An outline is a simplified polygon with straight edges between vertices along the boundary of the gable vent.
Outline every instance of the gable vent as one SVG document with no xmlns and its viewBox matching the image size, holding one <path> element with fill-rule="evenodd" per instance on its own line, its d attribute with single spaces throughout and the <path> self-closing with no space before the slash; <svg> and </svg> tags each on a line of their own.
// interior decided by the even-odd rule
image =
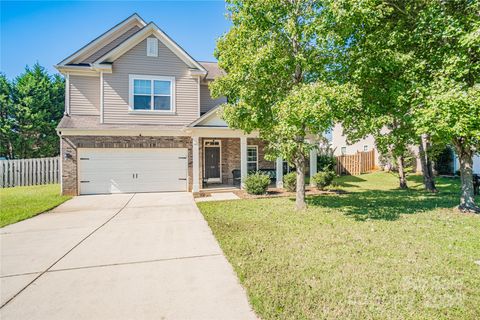
<svg viewBox="0 0 480 320">
<path fill-rule="evenodd" d="M 158 57 L 158 39 L 156 38 L 147 38 L 147 56 L 154 57 Z"/>
</svg>

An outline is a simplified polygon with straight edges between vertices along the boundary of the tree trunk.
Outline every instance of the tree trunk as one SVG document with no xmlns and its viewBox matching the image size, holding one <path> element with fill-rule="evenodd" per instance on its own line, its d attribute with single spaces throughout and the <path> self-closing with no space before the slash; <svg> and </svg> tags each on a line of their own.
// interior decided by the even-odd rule
<svg viewBox="0 0 480 320">
<path fill-rule="evenodd" d="M 301 154 L 300 151 L 296 160 L 295 158 L 296 174 L 296 209 L 300 211 L 300 210 L 304 210 L 306 208 L 305 195 L 305 157 L 302 152 Z"/>
<path fill-rule="evenodd" d="M 460 165 L 461 185 L 461 193 L 459 209 L 464 212 L 471 212 L 480 213 L 480 208 L 475 204 L 473 184 L 473 152 L 465 147 L 461 142 L 455 144 Z"/>
<path fill-rule="evenodd" d="M 406 189 L 408 188 L 406 178 L 404 167 L 404 157 L 402 156 L 398 156 L 397 159 L 397 163 L 399 179 L 399 185 L 401 189 Z"/>
<path fill-rule="evenodd" d="M 428 152 L 430 148 L 430 139 L 428 135 L 421 135 L 421 140 L 419 146 L 419 154 L 422 170 L 424 185 L 426 190 L 430 192 L 437 192 L 435 184 L 432 166 L 432 162 L 429 157 Z"/>
</svg>

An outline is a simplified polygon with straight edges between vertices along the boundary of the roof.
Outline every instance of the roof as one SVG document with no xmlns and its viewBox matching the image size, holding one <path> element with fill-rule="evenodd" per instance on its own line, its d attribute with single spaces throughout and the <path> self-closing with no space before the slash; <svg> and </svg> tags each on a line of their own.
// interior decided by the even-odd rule
<svg viewBox="0 0 480 320">
<path fill-rule="evenodd" d="M 100 123 L 100 117 L 97 115 L 69 115 L 71 116 L 64 115 L 57 127 L 58 130 L 67 129 L 92 130 L 112 130 L 110 129 L 129 130 L 135 129 L 142 130 L 181 130 L 184 126 L 163 125 L 153 124 L 104 124 Z"/>
<path fill-rule="evenodd" d="M 147 23 L 137 14 L 133 14 L 68 57 L 55 66 L 60 71 L 69 69 L 67 67 L 78 67 L 83 70 L 101 71 L 103 69 L 107 69 L 111 71 L 111 66 L 105 67 L 122 55 L 131 48 L 150 35 L 154 35 L 176 55 L 192 68 L 191 70 L 194 74 L 203 75 L 210 74 L 206 79 L 213 79 L 219 75 L 221 71 L 215 63 L 205 63 L 210 69 L 209 73 L 205 67 L 194 59 L 180 46 L 153 22 Z"/>
<path fill-rule="evenodd" d="M 117 33 L 122 31 L 124 29 L 135 25 L 141 29 L 147 24 L 138 14 L 135 13 L 125 19 L 96 38 L 88 43 L 84 46 L 57 64 L 60 66 L 71 64 L 76 64 L 86 62 L 84 61 L 75 61 L 80 58 L 86 54 L 93 48 L 97 46 L 103 46 L 98 50 L 102 50 L 105 46 L 123 36 L 121 35 L 111 41 L 109 37 Z M 92 52 L 90 56 L 95 54 L 97 52 Z"/>
<path fill-rule="evenodd" d="M 188 65 L 193 68 L 200 70 L 202 73 L 206 74 L 207 72 L 201 64 L 200 64 L 194 59 L 181 47 L 171 38 L 165 33 L 155 24 L 155 23 L 151 22 L 140 30 L 128 38 L 116 47 L 94 61 L 93 66 L 97 66 L 106 62 L 112 62 L 122 55 L 127 51 L 149 36 L 154 35 L 168 48 Z"/>
<path fill-rule="evenodd" d="M 228 124 L 222 119 L 220 117 L 218 113 L 221 109 L 221 105 L 218 105 L 210 110 L 194 121 L 189 124 L 188 127 L 217 127 L 224 128 L 228 127 Z"/>
<path fill-rule="evenodd" d="M 200 64 L 206 69 L 208 73 L 205 77 L 206 80 L 213 80 L 226 74 L 224 70 L 223 70 L 219 67 L 217 62 L 213 62 L 199 61 Z"/>
</svg>

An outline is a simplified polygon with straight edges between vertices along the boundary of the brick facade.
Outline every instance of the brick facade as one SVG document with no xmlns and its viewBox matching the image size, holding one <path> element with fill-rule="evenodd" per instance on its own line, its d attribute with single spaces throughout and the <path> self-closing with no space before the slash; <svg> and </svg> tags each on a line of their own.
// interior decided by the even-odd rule
<svg viewBox="0 0 480 320">
<path fill-rule="evenodd" d="M 202 181 L 204 168 L 203 161 L 204 140 L 213 140 L 220 141 L 221 145 L 221 158 L 222 184 L 233 184 L 233 176 L 232 171 L 236 169 L 240 169 L 240 138 L 204 138 L 200 140 L 200 181 Z M 264 150 L 266 144 L 263 140 L 255 138 L 247 138 L 247 145 L 258 145 L 258 169 L 275 169 L 275 163 L 271 161 L 266 160 L 264 156 L 265 154 Z"/>
<path fill-rule="evenodd" d="M 79 193 L 78 187 L 77 148 L 188 148 L 188 168 L 189 192 L 192 189 L 193 177 L 192 169 L 193 165 L 192 156 L 192 141 L 191 137 L 184 136 L 180 137 L 168 136 L 159 137 L 145 136 L 64 136 L 61 141 L 62 147 L 62 153 L 61 157 L 62 165 L 62 194 L 75 195 Z M 203 138 L 199 140 L 200 148 L 199 156 L 200 164 L 200 182 L 202 182 L 203 172 L 203 148 L 205 140 L 221 140 L 221 158 L 222 180 L 223 184 L 233 184 L 233 176 L 232 171 L 235 169 L 240 169 L 240 138 Z M 258 145 L 258 169 L 275 169 L 275 163 L 271 161 L 265 160 L 265 142 L 260 139 L 254 138 L 247 138 L 247 145 Z"/>
<path fill-rule="evenodd" d="M 62 153 L 61 157 L 62 165 L 62 194 L 77 195 L 79 192 L 78 188 L 77 155 L 77 148 L 188 148 L 188 164 L 189 190 L 191 190 L 192 184 L 192 141 L 191 137 L 181 137 L 165 136 L 161 137 L 133 136 L 64 136 L 61 141 L 62 147 Z"/>
</svg>

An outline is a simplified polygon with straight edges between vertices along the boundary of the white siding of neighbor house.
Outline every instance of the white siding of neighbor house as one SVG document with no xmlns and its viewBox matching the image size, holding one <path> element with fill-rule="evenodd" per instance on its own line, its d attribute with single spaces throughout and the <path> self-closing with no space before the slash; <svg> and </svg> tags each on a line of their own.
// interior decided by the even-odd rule
<svg viewBox="0 0 480 320">
<path fill-rule="evenodd" d="M 110 74 L 104 73 L 104 123 L 147 124 L 180 125 L 186 125 L 198 118 L 198 80 L 189 75 L 189 67 L 160 41 L 158 44 L 158 57 L 148 57 L 146 51 L 147 39 L 144 40 L 113 62 L 113 72 Z M 175 114 L 147 113 L 129 113 L 129 74 L 141 75 L 162 76 L 175 77 L 175 90 L 176 110 Z"/>
<path fill-rule="evenodd" d="M 70 114 L 75 115 L 99 115 L 100 103 L 100 77 L 87 76 L 69 75 L 70 91 L 69 95 L 70 99 Z"/>
<path fill-rule="evenodd" d="M 363 139 L 353 144 L 347 144 L 346 136 L 343 133 L 343 128 L 340 124 L 336 124 L 333 129 L 331 134 L 332 140 L 331 144 L 335 155 L 341 155 L 341 151 L 342 147 L 346 147 L 346 154 L 354 154 L 359 151 L 364 151 L 364 146 L 367 145 L 368 147 L 368 151 L 372 150 L 375 146 L 375 142 L 374 137 L 370 135 Z"/>
<path fill-rule="evenodd" d="M 212 99 L 208 85 L 201 85 L 200 88 L 200 108 L 201 114 L 208 112 L 208 111 L 217 106 L 227 101 L 226 97 L 221 97 L 216 99 Z"/>
</svg>

